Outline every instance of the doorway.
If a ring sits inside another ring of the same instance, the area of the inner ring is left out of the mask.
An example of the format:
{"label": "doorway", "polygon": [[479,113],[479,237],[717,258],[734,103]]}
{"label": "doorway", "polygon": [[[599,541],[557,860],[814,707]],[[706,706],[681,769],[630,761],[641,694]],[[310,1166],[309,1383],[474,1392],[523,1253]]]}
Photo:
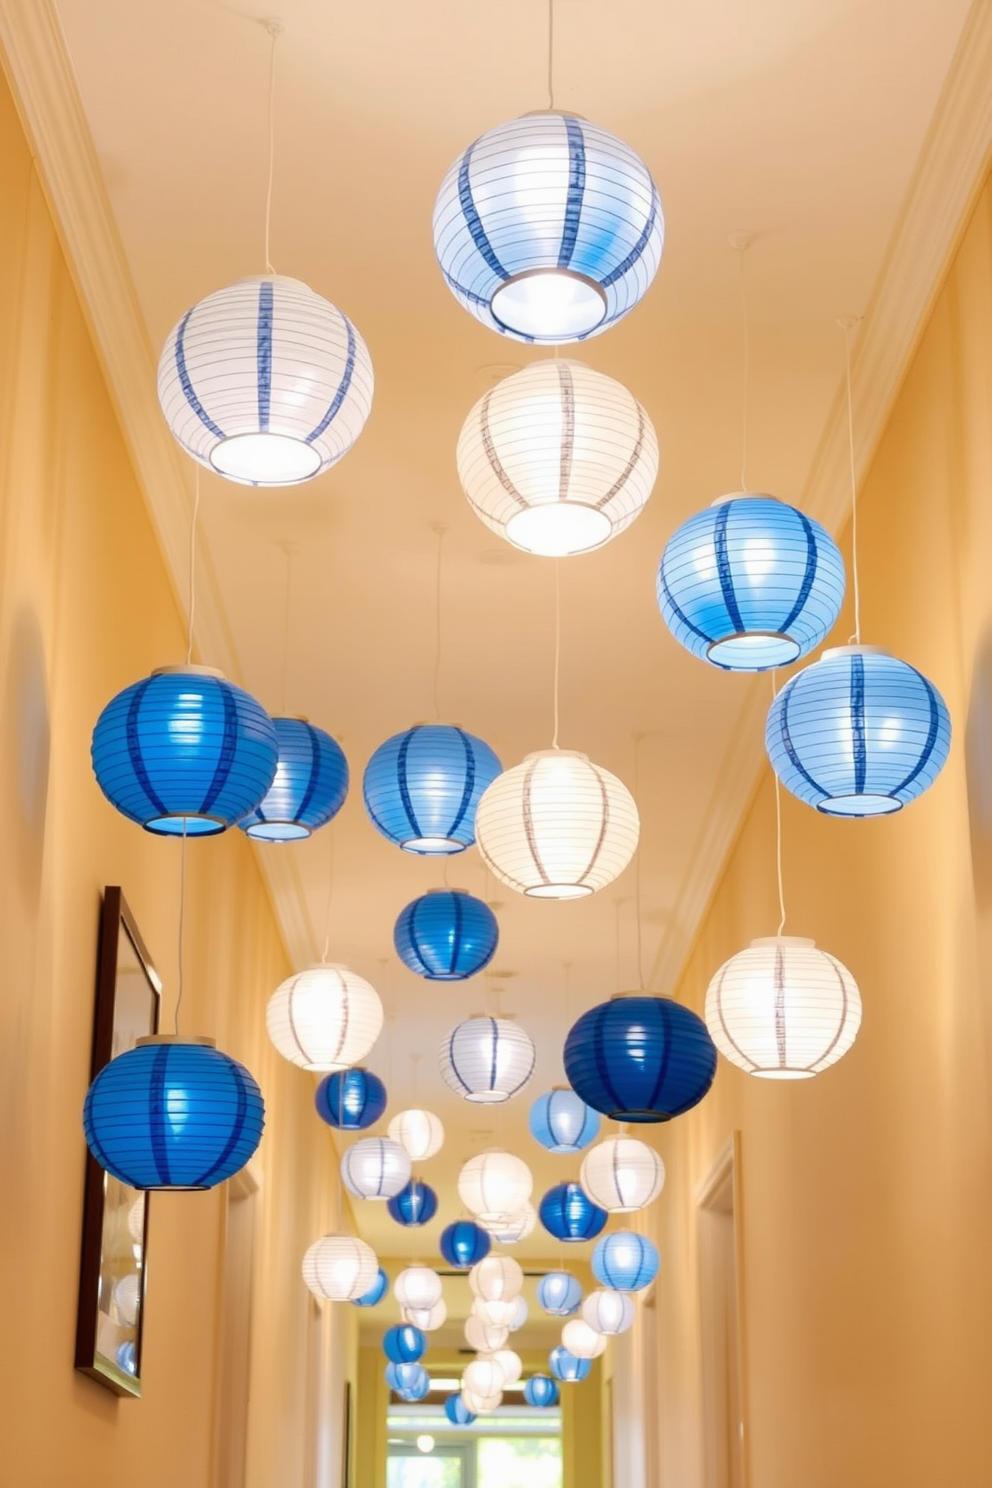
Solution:
{"label": "doorway", "polygon": [[391,1446],[387,1464],[387,1488],[476,1488],[474,1443],[458,1444],[437,1444],[426,1454],[413,1445]]}

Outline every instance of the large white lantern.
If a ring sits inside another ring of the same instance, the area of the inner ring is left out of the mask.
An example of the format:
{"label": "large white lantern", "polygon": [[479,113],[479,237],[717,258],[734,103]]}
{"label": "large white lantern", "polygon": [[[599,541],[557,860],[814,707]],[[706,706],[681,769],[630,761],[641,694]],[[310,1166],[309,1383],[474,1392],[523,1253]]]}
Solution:
{"label": "large white lantern", "polygon": [[519,1025],[508,1019],[479,1015],[468,1018],[456,1026],[442,1044],[439,1055],[440,1071],[447,1085],[466,1101],[482,1104],[497,1104],[512,1098],[531,1079],[536,1061],[536,1052],[531,1039]]}
{"label": "large white lantern", "polygon": [[610,1213],[632,1212],[644,1208],[660,1195],[665,1181],[665,1168],[660,1156],[646,1143],[632,1138],[620,1137],[605,1140],[594,1147],[585,1155],[580,1171],[580,1185],[593,1202]]}
{"label": "large white lantern", "polygon": [[504,1245],[514,1245],[529,1237],[537,1226],[538,1216],[534,1205],[528,1201],[516,1214],[493,1221],[480,1221],[481,1225],[495,1242]]}
{"label": "large white lantern", "polygon": [[837,959],[816,947],[814,940],[779,936],[754,940],[749,948],[732,957],[714,976],[707,991],[704,1012],[706,1024],[717,1048],[728,1060],[752,1075],[770,1079],[799,1079],[814,1076],[839,1060],[853,1045],[861,1023],[862,1009],[859,990],[851,974]]}
{"label": "large white lantern", "polygon": [[402,1309],[429,1310],[433,1308],[441,1301],[443,1289],[441,1279],[435,1271],[428,1267],[420,1265],[414,1265],[403,1270],[397,1277],[393,1286],[394,1297]]}
{"label": "large white lantern", "polygon": [[564,556],[597,548],[627,528],[642,511],[658,475],[658,443],[646,411],[622,384],[576,361],[538,361],[498,383],[471,410],[462,428],[457,449],[458,474],[470,505],[485,524],[520,549],[545,556]]}
{"label": "large white lantern", "polygon": [[353,1196],[367,1200],[388,1200],[400,1192],[410,1180],[412,1167],[409,1155],[400,1144],[387,1138],[366,1138],[353,1143],[343,1154],[341,1160],[341,1175],[347,1189]]}
{"label": "large white lantern", "polygon": [[368,982],[342,965],[318,964],[285,980],[269,1000],[266,1013],[267,1034],[280,1054],[294,1065],[316,1072],[333,1072],[352,1067],[364,1060],[377,1040],[383,1024],[383,1008],[377,992]]}
{"label": "large white lantern", "polygon": [[469,1347],[481,1353],[492,1353],[505,1346],[509,1337],[509,1328],[488,1323],[471,1313],[464,1324],[464,1334]]}
{"label": "large white lantern", "polygon": [[522,1359],[513,1349],[505,1348],[496,1351],[492,1357],[495,1364],[499,1367],[503,1374],[505,1382],[503,1388],[511,1388],[518,1383],[522,1372]]}
{"label": "large white lantern", "polygon": [[459,1173],[458,1192],[463,1204],[482,1224],[509,1219],[518,1214],[530,1197],[533,1186],[532,1174],[524,1161],[512,1154],[498,1150],[492,1150],[477,1155],[466,1162]]}
{"label": "large white lantern", "polygon": [[444,1128],[439,1118],[429,1111],[412,1107],[399,1113],[389,1122],[388,1135],[405,1148],[413,1162],[418,1163],[429,1159],[440,1151],[444,1142]]}
{"label": "large white lantern", "polygon": [[636,1313],[635,1305],[629,1294],[606,1288],[596,1288],[582,1303],[582,1318],[596,1333],[606,1336],[615,1336],[626,1331],[632,1326]]}
{"label": "large white lantern", "polygon": [[584,1318],[582,1317],[569,1320],[562,1329],[562,1345],[577,1358],[591,1360],[597,1358],[606,1350],[607,1338],[595,1330]]}
{"label": "large white lantern", "polygon": [[493,1299],[487,1300],[477,1296],[473,1301],[471,1312],[484,1323],[511,1331],[516,1314],[516,1299],[507,1299],[501,1300]]}
{"label": "large white lantern", "polygon": [[303,1280],[311,1292],[321,1300],[350,1301],[363,1296],[370,1290],[378,1275],[378,1260],[373,1250],[363,1241],[352,1236],[328,1235],[312,1244],[305,1253],[302,1265]]}
{"label": "large white lantern", "polygon": [[488,1396],[479,1395],[464,1386],[461,1391],[462,1398],[469,1412],[474,1415],[492,1414],[500,1405],[502,1400],[502,1392],[498,1391]]}
{"label": "large white lantern", "polygon": [[200,300],[177,323],[163,347],[158,370],[158,396],[167,424],[184,451],[202,464],[235,482],[263,486],[291,485],[307,480],[336,463],[349,451],[364,427],[373,399],[373,371],[366,345],[346,315],[303,283],[283,276],[267,275],[243,279]]}
{"label": "large white lantern", "polygon": [[447,1308],[443,1298],[430,1308],[406,1308],[402,1309],[403,1320],[424,1332],[432,1332],[443,1326],[447,1319]]}
{"label": "large white lantern", "polygon": [[476,841],[487,866],[500,881],[520,893],[537,898],[568,899],[586,896],[611,883],[631,861],[639,839],[639,817],[634,798],[620,780],[579,752],[552,749],[529,754],[521,764],[499,775],[480,798],[476,819]]}
{"label": "large white lantern", "polygon": [[510,1256],[490,1254],[474,1265],[468,1273],[469,1285],[475,1296],[484,1300],[510,1300],[516,1298],[522,1290],[524,1282],[524,1273],[518,1262]]}
{"label": "large white lantern", "polygon": [[505,1388],[506,1380],[502,1368],[492,1357],[475,1359],[465,1367],[462,1379],[463,1387],[474,1394],[484,1397],[499,1393]]}

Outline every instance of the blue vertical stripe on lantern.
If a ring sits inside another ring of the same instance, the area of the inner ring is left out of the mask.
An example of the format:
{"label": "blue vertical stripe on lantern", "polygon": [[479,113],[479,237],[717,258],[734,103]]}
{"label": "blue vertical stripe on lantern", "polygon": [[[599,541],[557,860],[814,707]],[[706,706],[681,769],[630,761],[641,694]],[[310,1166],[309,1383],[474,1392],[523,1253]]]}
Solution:
{"label": "blue vertical stripe on lantern", "polygon": [[468,1220],[459,1220],[447,1226],[442,1232],[440,1239],[440,1251],[448,1265],[457,1269],[467,1270],[488,1255],[492,1244],[491,1237],[479,1226]]}
{"label": "blue vertical stripe on lantern", "polygon": [[540,1220],[545,1229],[555,1238],[563,1242],[580,1242],[592,1239],[599,1235],[607,1223],[608,1214],[591,1200],[577,1182],[565,1182],[552,1187],[542,1198],[539,1209]]}
{"label": "blue vertical stripe on lantern", "polygon": [[349,785],[349,772],[346,757],[337,742],[327,733],[302,719],[273,718],[278,745],[278,759],[274,780],[268,792],[256,808],[239,822],[239,826],[253,839],[272,842],[282,842],[303,839],[333,819],[344,805]]}
{"label": "blue vertical stripe on lantern", "polygon": [[410,1228],[426,1225],[435,1216],[438,1206],[438,1196],[430,1185],[412,1178],[402,1190],[387,1202],[388,1212],[397,1223]]}
{"label": "blue vertical stripe on lantern", "polygon": [[584,1358],[578,1358],[561,1344],[549,1354],[549,1367],[556,1380],[563,1382],[581,1382],[589,1376],[592,1366],[592,1360]]}
{"label": "blue vertical stripe on lantern", "polygon": [[532,1376],[525,1382],[523,1391],[525,1400],[528,1405],[535,1408],[548,1408],[557,1404],[559,1397],[559,1391],[556,1382],[547,1375],[537,1374]]}
{"label": "blue vertical stripe on lantern", "polygon": [[353,1305],[363,1308],[369,1308],[378,1305],[387,1294],[389,1287],[389,1277],[383,1268],[379,1267],[376,1279],[372,1286],[363,1294],[359,1297],[351,1299]]}
{"label": "blue vertical stripe on lantern", "polygon": [[92,1082],[85,1099],[83,1119],[87,1144],[99,1165],[133,1189],[210,1189],[242,1169],[257,1148],[265,1122],[262,1095],[252,1075],[236,1060],[216,1049],[210,1040],[188,1040],[159,1035],[146,1040],[106,1064]]}
{"label": "blue vertical stripe on lantern", "polygon": [[279,746],[272,721],[256,700],[211,668],[189,666],[161,669],[117,695],[102,711],[93,733],[91,751],[93,770],[103,793],[120,812],[152,832],[165,835],[209,836],[226,830],[256,807],[274,781]]}
{"label": "blue vertical stripe on lantern", "polygon": [[364,1068],[356,1067],[328,1074],[319,1082],[315,1095],[315,1104],[318,1115],[333,1128],[344,1130],[363,1130],[374,1124],[384,1114],[387,1103],[387,1092],[380,1078]]}
{"label": "blue vertical stripe on lantern", "polygon": [[425,1368],[420,1363],[391,1363],[386,1366],[385,1377],[390,1389],[407,1401],[415,1401],[421,1399],[429,1392],[430,1384],[429,1376]]}
{"label": "blue vertical stripe on lantern", "polygon": [[383,1349],[388,1361],[399,1364],[417,1363],[427,1350],[427,1337],[421,1330],[409,1324],[400,1324],[387,1330],[383,1338]]}
{"label": "blue vertical stripe on lantern", "polygon": [[846,646],[825,651],[821,659],[791,678],[773,703],[767,719],[765,739],[770,762],[783,785],[804,802],[829,815],[852,818],[890,814],[921,795],[934,781],[948,758],[952,728],[947,707],[937,689],[917,669],[874,647]]}
{"label": "blue vertical stripe on lantern", "polygon": [[401,961],[412,971],[428,980],[441,981],[465,980],[483,970],[493,958],[498,944],[499,931],[496,917],[485,903],[461,890],[434,889],[406,906],[398,918],[394,930],[394,944]]}
{"label": "blue vertical stripe on lantern", "polygon": [[475,841],[475,814],[481,794],[503,769],[497,757],[485,743],[457,726],[439,725],[417,725],[385,741],[375,752],[366,767],[363,783],[364,802],[371,822],[384,836],[407,851],[421,855],[447,855],[465,850]]}
{"label": "blue vertical stripe on lantern", "polygon": [[808,654],[823,640],[836,621],[845,593],[845,571],[840,551],[825,529],[799,510],[771,496],[745,493],[722,499],[683,524],[668,542],[657,574],[657,598],[664,620],[676,640],[693,654],[724,670],[761,671],[786,665]]}
{"label": "blue vertical stripe on lantern", "polygon": [[554,1271],[546,1274],[538,1284],[538,1301],[543,1310],[552,1316],[567,1317],[575,1313],[581,1304],[583,1296],[582,1286],[574,1276],[562,1271]]}
{"label": "blue vertical stripe on lantern", "polygon": [[531,1107],[529,1122],[531,1134],[538,1143],[553,1153],[566,1154],[578,1152],[590,1144],[600,1132],[600,1115],[578,1097],[573,1091],[564,1087],[556,1087],[537,1099]]}
{"label": "blue vertical stripe on lantern", "polygon": [[641,1290],[650,1284],[658,1273],[660,1262],[658,1251],[651,1240],[637,1232],[620,1230],[603,1237],[597,1244],[592,1254],[591,1265],[596,1279],[605,1287],[624,1292]]}
{"label": "blue vertical stripe on lantern", "polygon": [[445,1401],[444,1410],[446,1418],[452,1425],[463,1426],[473,1423],[476,1419],[475,1414],[468,1409],[460,1393],[456,1392],[449,1395]]}
{"label": "blue vertical stripe on lantern", "polygon": [[673,1000],[645,995],[623,995],[595,1007],[580,1017],[567,1036],[564,1053],[565,1074],[576,1093],[588,1104],[614,1120],[640,1123],[661,1122],[682,1114],[703,1099],[713,1082],[717,1061],[716,1051],[702,1018]]}

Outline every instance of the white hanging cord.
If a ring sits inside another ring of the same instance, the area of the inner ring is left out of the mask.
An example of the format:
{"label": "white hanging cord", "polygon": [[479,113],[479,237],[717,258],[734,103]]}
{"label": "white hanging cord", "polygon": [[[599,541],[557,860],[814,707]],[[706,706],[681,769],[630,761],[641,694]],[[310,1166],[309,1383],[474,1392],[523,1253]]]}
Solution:
{"label": "white hanging cord", "polygon": [[554,0],[549,0],[548,7],[548,82],[549,111],[554,111],[555,107],[554,98]]}
{"label": "white hanging cord", "polygon": [[180,879],[180,900],[178,930],[178,989],[174,1015],[174,1033],[179,1036],[179,1022],[184,990],[184,960],[183,953],[184,929],[185,886],[187,829],[184,816],[181,846]]}
{"label": "white hanging cord", "polygon": [[[777,773],[773,769],[776,809],[776,852],[777,882],[779,902],[780,918],[776,934],[781,937],[786,923],[786,909],[784,891],[783,864],[781,784]],[[773,702],[778,692],[776,671],[771,672]]]}
{"label": "white hanging cord", "polygon": [[555,645],[554,668],[554,729],[552,747],[556,751],[559,747],[559,690],[560,668],[561,616],[560,591],[560,565],[557,557],[554,561],[555,577]]}
{"label": "white hanging cord", "polygon": [[289,660],[292,582],[292,570],[293,560],[297,551],[297,543],[287,543],[283,545],[286,558],[286,585],[284,615],[284,626],[280,715],[285,718],[287,707],[287,683]]}
{"label": "white hanging cord", "polygon": [[621,913],[623,900],[618,898],[614,901],[615,919],[615,980],[617,991],[621,990]]}
{"label": "white hanging cord", "polygon": [[738,254],[740,301],[743,343],[742,410],[742,437],[740,485],[743,493],[749,490],[747,479],[749,389],[750,373],[750,324],[745,255],[751,242],[750,234],[738,233],[730,238],[731,245]]}
{"label": "white hanging cord", "polygon": [[[646,989],[643,969],[642,946],[642,906],[641,875],[642,835],[639,835],[635,859],[636,930],[637,967],[639,987],[642,992]],[[634,743],[634,794],[635,804],[639,799],[640,755],[640,746],[644,736],[641,732],[633,735]]]}
{"label": "white hanging cord", "polygon": [[268,172],[265,215],[265,259],[266,273],[275,275],[276,271],[271,261],[270,242],[271,214],[274,174],[275,130],[276,49],[278,38],[283,34],[284,28],[281,22],[270,17],[262,22],[270,37],[270,60],[268,102]]}
{"label": "white hanging cord", "polygon": [[448,529],[444,523],[435,523],[432,528],[437,537],[435,604],[436,643],[433,682],[433,694],[435,721],[440,721],[441,716],[439,704],[439,682],[441,662],[442,634],[441,608],[443,543],[444,537]]}
{"label": "white hanging cord", "polygon": [[418,1081],[418,1069],[419,1063],[422,1057],[420,1053],[411,1053],[410,1058],[412,1069],[412,1094],[413,1104],[416,1105]]}
{"label": "white hanging cord", "polygon": [[192,657],[195,614],[195,568],[197,523],[200,500],[200,472],[199,465],[195,465],[195,491],[190,530],[188,572],[189,570],[189,600],[188,605],[186,665],[190,666]]}
{"label": "white hanging cord", "polygon": [[849,639],[849,643],[861,645],[860,598],[858,555],[857,504],[857,485],[855,457],[851,364],[851,337],[859,322],[859,317],[849,316],[838,322],[845,332],[846,391],[850,477],[852,506],[851,528],[852,540],[852,570],[854,613],[854,631]]}
{"label": "white hanging cord", "polygon": [[321,964],[326,964],[329,951],[330,937],[331,914],[334,882],[334,843],[333,828],[327,834],[329,845],[328,880],[328,888],[324,921],[324,937]]}

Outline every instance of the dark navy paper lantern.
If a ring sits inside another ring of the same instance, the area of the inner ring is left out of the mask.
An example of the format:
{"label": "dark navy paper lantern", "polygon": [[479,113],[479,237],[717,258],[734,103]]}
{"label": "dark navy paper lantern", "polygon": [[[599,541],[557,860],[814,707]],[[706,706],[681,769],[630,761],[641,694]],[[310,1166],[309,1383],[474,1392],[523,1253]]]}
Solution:
{"label": "dark navy paper lantern", "polygon": [[315,1105],[319,1116],[333,1128],[350,1131],[363,1130],[373,1125],[384,1114],[387,1103],[387,1094],[384,1084],[375,1074],[361,1067],[355,1067],[329,1074],[320,1081],[315,1094]]}
{"label": "dark navy paper lantern", "polygon": [[589,1375],[592,1367],[592,1359],[578,1358],[561,1344],[549,1354],[549,1366],[552,1374],[556,1380],[567,1383],[584,1381]]}
{"label": "dark navy paper lantern", "polygon": [[246,1068],[216,1048],[211,1040],[184,1040],[171,1036],[154,1036],[112,1060],[97,1074],[86,1095],[83,1117],[86,1140],[97,1163],[121,1181],[136,1189],[192,1190],[212,1188],[243,1168],[257,1148],[264,1126],[264,1108],[260,1088]]}
{"label": "dark navy paper lantern", "polygon": [[212,668],[190,666],[161,669],[117,695],[103,710],[93,732],[91,751],[94,774],[107,799],[124,815],[159,835],[205,836],[223,832],[251,812],[268,792],[277,770],[278,746],[274,724],[259,703]]}
{"label": "dark navy paper lantern", "polygon": [[429,1185],[417,1179],[411,1179],[403,1189],[388,1201],[387,1208],[392,1218],[398,1223],[406,1227],[419,1227],[429,1223],[436,1213],[438,1206],[438,1198],[434,1189]]}
{"label": "dark navy paper lantern", "polygon": [[446,1398],[444,1409],[447,1419],[452,1425],[461,1426],[469,1425],[476,1420],[475,1414],[468,1409],[460,1393],[453,1393]]}
{"label": "dark navy paper lantern", "polygon": [[440,1236],[440,1251],[448,1266],[466,1271],[488,1255],[492,1244],[491,1237],[479,1226],[468,1220],[459,1220],[447,1226]]}
{"label": "dark navy paper lantern", "polygon": [[483,970],[493,958],[498,944],[498,926],[495,916],[485,903],[461,890],[434,889],[406,906],[397,919],[394,930],[394,944],[401,961],[415,974],[433,981],[463,981]]}
{"label": "dark navy paper lantern", "polygon": [[668,542],[657,575],[657,596],[664,620],[677,641],[695,655],[722,669],[753,672],[784,666],[810,653],[824,638],[836,622],[845,594],[845,571],[840,551],[825,529],[798,510],[768,495],[742,493],[722,499],[687,521]]}
{"label": "dark navy paper lantern", "polygon": [[378,1305],[387,1294],[389,1287],[389,1277],[383,1268],[379,1267],[376,1279],[370,1288],[359,1297],[351,1299],[354,1306],[369,1308]]}
{"label": "dark navy paper lantern", "polygon": [[603,1237],[597,1244],[592,1254],[591,1263],[594,1274],[602,1286],[624,1292],[638,1291],[649,1285],[657,1275],[660,1264],[659,1253],[651,1240],[637,1232],[620,1230]]}
{"label": "dark navy paper lantern", "polygon": [[462,851],[474,842],[476,809],[482,793],[503,770],[497,757],[485,743],[459,727],[435,724],[415,726],[389,739],[375,751],[366,768],[363,785],[364,800],[371,822],[384,836],[407,851],[421,855],[448,855]]}
{"label": "dark navy paper lantern", "polygon": [[575,1277],[564,1271],[554,1271],[546,1274],[538,1284],[538,1301],[544,1312],[557,1317],[569,1317],[577,1311],[582,1301],[583,1295],[582,1286]]}
{"label": "dark navy paper lantern", "polygon": [[540,1408],[548,1408],[554,1406],[559,1398],[559,1391],[556,1382],[547,1375],[538,1374],[531,1377],[526,1381],[523,1392],[526,1403],[531,1407]]}
{"label": "dark navy paper lantern", "polygon": [[405,1401],[414,1402],[421,1399],[430,1391],[430,1380],[426,1369],[420,1363],[391,1363],[386,1366],[385,1375],[386,1381],[392,1391],[400,1395]]}
{"label": "dark navy paper lantern", "polygon": [[539,1217],[544,1228],[555,1238],[563,1242],[576,1243],[593,1239],[600,1234],[607,1222],[608,1214],[591,1200],[577,1182],[567,1182],[554,1186],[542,1198],[539,1209]]}
{"label": "dark navy paper lantern", "polygon": [[873,647],[846,646],[826,651],[820,660],[791,678],[773,703],[766,725],[766,748],[776,774],[789,791],[824,814],[849,818],[891,814],[922,794],[934,781],[948,758],[951,736],[949,712],[938,690],[915,668]]}
{"label": "dark navy paper lantern", "polygon": [[383,1336],[383,1348],[387,1358],[390,1362],[398,1364],[408,1364],[418,1362],[427,1350],[427,1337],[421,1330],[409,1324],[405,1324],[389,1328]]}
{"label": "dark navy paper lantern", "polygon": [[273,718],[278,744],[278,761],[274,780],[263,800],[239,825],[253,839],[271,842],[282,842],[303,839],[332,820],[344,805],[349,785],[349,769],[343,750],[329,734],[304,719]]}
{"label": "dark navy paper lantern", "polygon": [[615,1121],[645,1123],[665,1121],[686,1112],[704,1098],[712,1083],[717,1063],[716,1050],[704,1023],[695,1013],[672,1000],[646,995],[619,996],[584,1013],[567,1035],[564,1053],[565,1074],[574,1090],[587,1103]]}
{"label": "dark navy paper lantern", "polygon": [[599,1135],[600,1119],[599,1114],[584,1103],[571,1089],[557,1087],[536,1099],[531,1109],[529,1120],[530,1130],[536,1141],[553,1153],[560,1154],[576,1153],[590,1144]]}

